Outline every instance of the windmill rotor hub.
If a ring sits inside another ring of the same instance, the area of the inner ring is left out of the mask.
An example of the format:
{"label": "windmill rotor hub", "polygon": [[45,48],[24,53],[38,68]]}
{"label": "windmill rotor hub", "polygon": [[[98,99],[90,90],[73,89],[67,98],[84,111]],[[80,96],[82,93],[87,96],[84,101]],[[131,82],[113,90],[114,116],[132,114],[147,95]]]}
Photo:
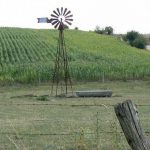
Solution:
{"label": "windmill rotor hub", "polygon": [[65,17],[62,15],[61,14],[58,18],[58,19],[60,22],[64,22],[65,21]]}

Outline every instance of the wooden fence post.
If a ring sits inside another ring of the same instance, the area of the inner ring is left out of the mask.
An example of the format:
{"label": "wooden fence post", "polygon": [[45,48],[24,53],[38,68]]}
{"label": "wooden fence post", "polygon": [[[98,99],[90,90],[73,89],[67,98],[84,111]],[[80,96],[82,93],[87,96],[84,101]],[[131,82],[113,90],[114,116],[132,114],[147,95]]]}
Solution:
{"label": "wooden fence post", "polygon": [[136,107],[132,102],[131,100],[128,100],[122,103],[117,104],[114,109],[115,109],[115,112],[120,123],[122,129],[126,138],[128,143],[132,149],[133,150],[150,150],[150,144],[147,139],[145,134],[142,128],[137,114],[138,114],[137,108]]}

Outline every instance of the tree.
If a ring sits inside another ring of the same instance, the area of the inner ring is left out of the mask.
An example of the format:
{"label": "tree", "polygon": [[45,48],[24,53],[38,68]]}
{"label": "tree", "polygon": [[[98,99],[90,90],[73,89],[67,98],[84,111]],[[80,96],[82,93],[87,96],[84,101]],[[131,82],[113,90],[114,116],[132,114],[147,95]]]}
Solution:
{"label": "tree", "polygon": [[95,32],[99,34],[104,34],[105,32],[105,30],[100,28],[101,27],[97,26],[96,25]]}
{"label": "tree", "polygon": [[133,46],[133,42],[139,35],[139,33],[135,31],[130,31],[129,33],[128,31],[125,37],[125,40],[132,46]]}
{"label": "tree", "polygon": [[124,40],[128,42],[130,45],[138,48],[143,49],[146,47],[147,43],[146,37],[145,39],[144,36],[140,34],[136,31],[129,31],[131,32],[127,32],[127,34],[125,36]]}
{"label": "tree", "polygon": [[105,34],[112,35],[113,33],[113,28],[111,26],[107,26],[106,28],[105,26]]}

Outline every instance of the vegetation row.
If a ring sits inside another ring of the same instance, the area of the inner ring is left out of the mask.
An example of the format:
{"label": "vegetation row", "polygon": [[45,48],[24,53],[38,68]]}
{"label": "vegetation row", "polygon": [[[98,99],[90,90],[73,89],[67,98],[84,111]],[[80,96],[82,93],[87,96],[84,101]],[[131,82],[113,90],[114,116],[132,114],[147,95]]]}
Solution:
{"label": "vegetation row", "polygon": [[[77,81],[87,81],[118,80],[141,79],[150,79],[150,52],[143,50],[138,49],[130,46],[126,43],[115,37],[106,35],[100,35],[93,32],[87,32],[76,30],[65,30],[65,39],[68,53],[68,57],[70,62],[70,68],[72,80]],[[51,81],[57,47],[58,30],[41,30],[31,29],[9,28],[0,28],[0,84],[5,84],[17,82],[26,83],[34,83],[46,81]]]}

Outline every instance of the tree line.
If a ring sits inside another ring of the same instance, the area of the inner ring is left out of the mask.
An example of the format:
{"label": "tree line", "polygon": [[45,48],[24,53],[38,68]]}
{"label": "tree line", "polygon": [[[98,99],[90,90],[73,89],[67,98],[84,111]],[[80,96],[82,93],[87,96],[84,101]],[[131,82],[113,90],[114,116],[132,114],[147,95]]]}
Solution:
{"label": "tree line", "polygon": [[[144,49],[146,48],[146,46],[148,43],[147,39],[141,34],[139,32],[135,31],[132,30],[132,31],[127,32],[126,34],[122,36],[122,39],[130,45],[137,48]],[[103,27],[105,28],[100,28],[100,26],[96,26],[95,31],[95,33],[99,34],[112,35],[114,34],[114,30],[113,27],[109,26]]]}
{"label": "tree line", "polygon": [[113,35],[113,33],[114,29],[110,26],[106,26],[105,28],[100,28],[100,26],[96,26],[95,31],[96,33],[100,34]]}

